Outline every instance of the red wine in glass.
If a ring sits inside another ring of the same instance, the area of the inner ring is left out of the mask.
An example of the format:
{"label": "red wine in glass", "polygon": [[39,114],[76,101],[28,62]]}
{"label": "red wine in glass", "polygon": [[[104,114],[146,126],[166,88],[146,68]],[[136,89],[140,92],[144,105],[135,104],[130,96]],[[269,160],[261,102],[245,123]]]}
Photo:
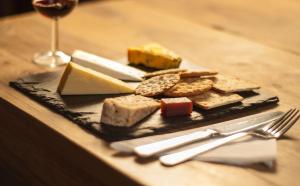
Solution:
{"label": "red wine in glass", "polygon": [[63,17],[67,15],[74,9],[78,2],[78,0],[33,0],[32,3],[35,9],[41,14],[49,18],[53,19],[52,34],[52,38],[51,51],[44,53],[40,53],[35,55],[33,59],[33,62],[40,65],[44,65],[52,67],[55,67],[59,65],[63,65],[68,63],[71,59],[70,56],[61,51],[59,51],[59,47],[58,45],[59,41],[58,34],[58,19]]}
{"label": "red wine in glass", "polygon": [[67,15],[73,10],[76,5],[77,2],[74,0],[35,0],[33,3],[33,5],[38,12],[47,17],[52,18],[63,17]]}

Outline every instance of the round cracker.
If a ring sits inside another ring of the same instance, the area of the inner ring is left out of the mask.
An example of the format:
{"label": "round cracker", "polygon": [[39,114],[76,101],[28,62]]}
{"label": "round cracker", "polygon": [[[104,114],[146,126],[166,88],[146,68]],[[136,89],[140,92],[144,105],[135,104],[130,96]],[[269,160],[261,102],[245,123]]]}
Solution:
{"label": "round cracker", "polygon": [[150,97],[155,96],[161,94],[171,88],[179,82],[180,78],[181,77],[177,74],[166,74],[164,75],[156,76],[144,81],[136,88],[135,93],[140,95]]}
{"label": "round cracker", "polygon": [[211,89],[213,85],[213,81],[209,79],[201,78],[182,78],[177,84],[165,92],[164,95],[171,97],[182,97],[195,96],[203,93]]}
{"label": "round cracker", "polygon": [[176,74],[178,73],[188,71],[185,69],[181,69],[177,68],[175,69],[171,69],[163,70],[155,71],[150,73],[146,73],[143,77],[147,79],[148,78],[150,78],[156,76],[167,74]]}

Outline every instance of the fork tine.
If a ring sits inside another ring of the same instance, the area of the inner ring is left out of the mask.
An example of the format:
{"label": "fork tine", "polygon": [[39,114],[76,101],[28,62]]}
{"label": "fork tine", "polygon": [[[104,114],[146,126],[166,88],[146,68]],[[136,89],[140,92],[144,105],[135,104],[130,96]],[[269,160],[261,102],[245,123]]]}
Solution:
{"label": "fork tine", "polygon": [[273,128],[270,130],[267,131],[272,134],[272,135],[279,131],[288,124],[290,120],[292,120],[299,111],[297,109],[293,109],[293,111],[288,114],[276,127],[277,128]]}
{"label": "fork tine", "polygon": [[300,117],[299,111],[298,109],[294,116],[287,122],[287,124],[278,131],[276,133],[272,134],[277,138],[281,136],[287,132],[299,119]]}
{"label": "fork tine", "polygon": [[289,114],[295,110],[296,109],[290,109],[278,119],[271,124],[264,127],[264,130],[268,132],[269,132],[275,129],[281,124],[284,119],[285,121],[285,118],[289,116]]}
{"label": "fork tine", "polygon": [[292,108],[292,111],[287,114],[283,119],[282,117],[282,120],[277,123],[279,124],[275,124],[277,125],[272,128],[267,130],[269,131],[267,131],[267,132],[273,135],[274,134],[283,128],[294,116],[294,115],[298,113],[298,111],[295,107],[293,110]]}

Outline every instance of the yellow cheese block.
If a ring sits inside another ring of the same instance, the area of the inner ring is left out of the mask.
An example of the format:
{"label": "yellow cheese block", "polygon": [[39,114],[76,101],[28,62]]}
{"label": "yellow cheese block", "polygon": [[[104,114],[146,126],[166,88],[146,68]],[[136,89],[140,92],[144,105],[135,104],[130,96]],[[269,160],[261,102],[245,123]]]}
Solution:
{"label": "yellow cheese block", "polygon": [[134,88],[130,86],[126,83],[122,81],[106,75],[88,68],[79,65],[71,62],[69,63],[64,72],[60,81],[57,91],[62,95],[79,95],[102,94],[111,94],[130,93],[134,93]]}
{"label": "yellow cheese block", "polygon": [[166,69],[177,68],[179,67],[182,60],[178,55],[171,51],[165,48],[160,45],[155,43],[151,43],[143,46],[137,47],[132,47],[128,49],[128,60],[130,64],[139,65],[143,65],[147,67],[158,69]]}

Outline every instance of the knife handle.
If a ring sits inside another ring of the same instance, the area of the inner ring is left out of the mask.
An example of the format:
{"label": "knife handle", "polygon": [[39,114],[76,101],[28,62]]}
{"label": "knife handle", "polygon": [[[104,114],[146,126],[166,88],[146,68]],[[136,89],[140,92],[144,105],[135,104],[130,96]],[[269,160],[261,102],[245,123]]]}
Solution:
{"label": "knife handle", "polygon": [[143,157],[149,157],[164,151],[169,150],[173,148],[178,147],[182,145],[194,142],[200,140],[208,138],[217,133],[216,132],[216,131],[209,129],[208,129],[204,131],[199,131],[189,134],[164,140],[156,142],[138,146],[134,148],[134,151],[138,156]]}
{"label": "knife handle", "polygon": [[243,137],[249,134],[246,132],[240,132],[242,133],[237,133],[227,137],[219,139],[209,143],[202,145],[186,150],[185,150],[175,153],[163,156],[162,155],[159,159],[162,164],[169,166],[173,166],[186,161],[198,155],[208,151],[212,149],[216,148],[222,145],[232,141]]}

